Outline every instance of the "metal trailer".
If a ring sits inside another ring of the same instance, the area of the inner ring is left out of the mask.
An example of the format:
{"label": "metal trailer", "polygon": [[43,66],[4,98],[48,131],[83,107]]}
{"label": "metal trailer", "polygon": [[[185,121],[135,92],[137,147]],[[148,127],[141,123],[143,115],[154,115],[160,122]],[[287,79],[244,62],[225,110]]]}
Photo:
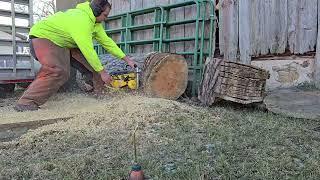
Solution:
{"label": "metal trailer", "polygon": [[[13,91],[16,83],[23,83],[30,82],[34,79],[36,74],[35,61],[30,55],[29,51],[28,36],[29,30],[33,23],[33,9],[32,0],[0,0],[0,2],[4,2],[11,6],[10,10],[0,9],[0,17],[4,17],[11,18],[11,25],[5,24],[5,22],[0,22],[0,90]],[[26,26],[20,26],[16,24],[16,19],[21,19],[28,22]],[[23,11],[25,10],[27,12],[21,12],[17,11],[17,6],[22,7]]]}

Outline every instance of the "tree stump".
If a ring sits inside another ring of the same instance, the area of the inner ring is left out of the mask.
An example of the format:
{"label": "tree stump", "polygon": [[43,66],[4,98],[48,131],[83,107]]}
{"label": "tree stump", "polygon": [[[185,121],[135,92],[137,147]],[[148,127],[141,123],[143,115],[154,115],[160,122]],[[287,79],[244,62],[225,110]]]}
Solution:
{"label": "tree stump", "polygon": [[201,102],[205,105],[209,106],[215,103],[218,98],[243,104],[247,104],[259,102],[262,102],[265,96],[265,89],[266,81],[270,76],[268,72],[264,70],[257,67],[238,63],[234,62],[223,61],[222,59],[212,59],[208,58],[205,63],[204,74],[203,79],[199,88],[199,92],[198,97]]}

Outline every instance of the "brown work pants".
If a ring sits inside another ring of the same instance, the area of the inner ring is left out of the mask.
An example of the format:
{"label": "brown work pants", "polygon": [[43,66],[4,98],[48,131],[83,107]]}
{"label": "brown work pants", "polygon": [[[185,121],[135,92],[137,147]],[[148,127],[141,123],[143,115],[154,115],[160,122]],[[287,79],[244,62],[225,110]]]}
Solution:
{"label": "brown work pants", "polygon": [[77,61],[84,67],[88,70],[93,73],[93,85],[95,89],[95,93],[101,91],[103,86],[103,82],[99,74],[94,71],[83,56],[81,52],[77,49],[72,49],[70,53],[70,49],[62,48],[56,45],[49,40],[40,38],[32,39],[30,50],[34,52],[35,58],[39,61],[42,66],[35,80],[31,84],[20,99],[19,98],[18,104],[27,105],[35,105],[39,106],[45,103],[49,98],[51,96],[58,91],[61,86],[67,81],[70,75],[70,62],[71,58],[69,54],[72,54],[72,59]]}

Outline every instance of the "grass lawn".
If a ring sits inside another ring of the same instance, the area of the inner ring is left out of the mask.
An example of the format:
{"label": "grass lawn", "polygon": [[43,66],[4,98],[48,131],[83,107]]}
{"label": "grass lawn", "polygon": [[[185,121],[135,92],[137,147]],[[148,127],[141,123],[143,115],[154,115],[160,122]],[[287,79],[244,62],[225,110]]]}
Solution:
{"label": "grass lawn", "polygon": [[[77,112],[71,120],[44,127],[37,130],[31,131],[20,139],[12,142],[0,143],[0,179],[122,179],[127,177],[133,158],[131,136],[134,128],[138,123],[138,159],[148,177],[152,179],[320,179],[320,121],[316,121],[286,118],[281,116],[250,109],[239,109],[228,106],[205,108],[177,102],[160,99],[154,99],[135,96],[97,101],[97,110]],[[65,106],[64,110],[69,111],[67,103],[62,100],[60,106]],[[69,94],[65,99],[72,98]],[[35,117],[38,112],[34,112]]]}

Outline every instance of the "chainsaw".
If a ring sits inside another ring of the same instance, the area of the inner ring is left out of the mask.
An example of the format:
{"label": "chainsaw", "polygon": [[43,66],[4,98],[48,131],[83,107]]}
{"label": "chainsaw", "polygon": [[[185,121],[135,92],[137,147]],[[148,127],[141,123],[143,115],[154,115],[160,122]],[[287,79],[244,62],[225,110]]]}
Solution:
{"label": "chainsaw", "polygon": [[139,75],[140,71],[136,64],[135,67],[135,71],[131,71],[127,70],[123,71],[114,71],[109,73],[113,80],[112,81],[110,85],[112,86],[110,87],[117,89],[126,88],[126,87],[132,90],[135,90],[139,88]]}

